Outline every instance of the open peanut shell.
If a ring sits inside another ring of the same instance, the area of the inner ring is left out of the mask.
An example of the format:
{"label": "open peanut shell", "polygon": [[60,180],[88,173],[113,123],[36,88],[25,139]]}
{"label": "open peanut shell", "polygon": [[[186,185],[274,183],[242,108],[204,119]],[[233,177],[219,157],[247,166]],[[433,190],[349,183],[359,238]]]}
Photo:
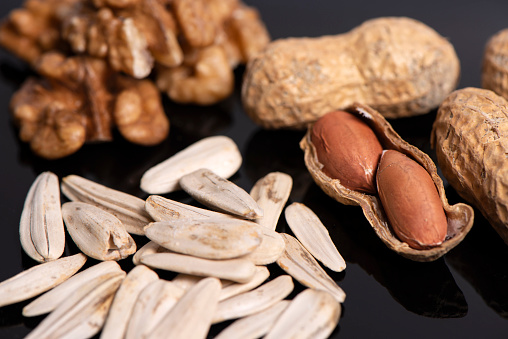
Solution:
{"label": "open peanut shell", "polygon": [[459,244],[472,227],[474,216],[473,208],[467,204],[461,203],[450,206],[446,197],[443,183],[437,172],[437,168],[428,155],[403,140],[381,114],[368,106],[355,103],[345,110],[358,116],[372,128],[384,148],[396,150],[407,155],[424,167],[430,175],[438,191],[448,221],[447,234],[445,241],[441,245],[428,249],[421,250],[411,248],[408,244],[399,240],[393,232],[387,219],[378,196],[361,193],[344,187],[338,179],[329,178],[322,170],[323,166],[318,160],[315,148],[311,141],[311,133],[313,124],[309,125],[306,135],[300,142],[300,146],[304,153],[305,164],[314,180],[327,195],[344,204],[351,205],[359,205],[362,209],[365,216],[378,236],[390,249],[407,258],[417,261],[432,261],[437,259]]}

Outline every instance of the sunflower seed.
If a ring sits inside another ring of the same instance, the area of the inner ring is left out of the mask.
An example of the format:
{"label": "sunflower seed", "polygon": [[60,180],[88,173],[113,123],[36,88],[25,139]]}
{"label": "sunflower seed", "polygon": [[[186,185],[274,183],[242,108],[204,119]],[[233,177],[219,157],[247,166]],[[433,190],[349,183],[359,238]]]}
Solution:
{"label": "sunflower seed", "polygon": [[262,337],[270,330],[280,315],[289,305],[290,301],[286,300],[282,300],[264,310],[237,320],[220,332],[214,339],[235,339],[239,338],[246,339],[254,339]]}
{"label": "sunflower seed", "polygon": [[116,275],[98,285],[90,284],[86,284],[82,286],[66,300],[62,303],[41,322],[26,338],[31,339],[58,338],[87,338],[92,337],[99,332],[102,327],[108,312],[116,290],[125,276],[125,272],[123,275]]}
{"label": "sunflower seed", "polygon": [[83,253],[97,260],[119,260],[125,258],[136,251],[136,245],[132,237],[128,234],[120,221],[113,215],[99,208],[89,204],[81,202],[68,202],[62,205],[62,213],[68,232],[73,240]]}
{"label": "sunflower seed", "polygon": [[341,305],[332,295],[322,290],[307,289],[297,295],[277,320],[270,332],[266,335],[265,339],[283,339],[287,338],[295,339],[314,338],[312,339],[328,338],[338,323],[341,311]]}
{"label": "sunflower seed", "polygon": [[143,235],[143,229],[152,219],[145,210],[145,201],[139,198],[129,194],[112,189],[92,181],[76,175],[70,175],[62,178],[61,191],[71,200],[85,202],[100,208],[112,214],[122,222],[127,232],[132,234]]}
{"label": "sunflower seed", "polygon": [[250,194],[264,212],[264,216],[256,220],[257,223],[270,229],[275,231],[281,212],[289,197],[292,187],[292,178],[287,174],[279,172],[272,172],[257,181],[251,190]]}
{"label": "sunflower seed", "polygon": [[123,339],[127,330],[128,323],[137,300],[137,298],[143,289],[152,282],[158,280],[158,276],[154,271],[143,265],[139,265],[131,270],[123,281],[115,295],[104,326],[102,330],[100,338],[109,339],[115,339],[113,338]]}
{"label": "sunflower seed", "polygon": [[185,204],[156,195],[152,195],[147,198],[145,205],[146,210],[155,221],[165,221],[179,219],[192,219],[196,220],[201,219],[206,219],[212,217],[219,217],[234,218],[233,216],[204,209]]}
{"label": "sunflower seed", "polygon": [[39,262],[44,262],[54,260],[60,257],[63,253],[65,246],[65,231],[62,216],[60,202],[60,194],[58,178],[54,173],[48,172],[42,172],[36,179],[31,186],[25,200],[24,207],[21,216],[19,227],[21,245],[24,250],[30,257]]}
{"label": "sunflower seed", "polygon": [[[205,277],[197,276],[186,274],[179,273],[176,277],[171,280],[171,282],[185,291],[189,290],[189,289],[203,279],[207,278]],[[237,283],[227,280],[220,280],[221,284],[221,295],[224,288]]]}
{"label": "sunflower seed", "polygon": [[282,254],[284,250],[285,246],[284,240],[279,233],[266,227],[260,226],[260,229],[262,233],[262,241],[260,246],[256,248],[253,252],[241,258],[251,261],[256,265],[267,265],[276,261]]}
{"label": "sunflower seed", "polygon": [[208,259],[232,259],[252,252],[261,244],[262,236],[260,228],[257,224],[239,219],[210,218],[202,220],[176,219],[178,220],[156,222],[149,224],[145,229],[146,236],[153,241],[166,248],[179,253],[186,254]]}
{"label": "sunflower seed", "polygon": [[140,263],[140,258],[145,255],[153,254],[158,253],[166,253],[170,251],[168,250],[163,247],[152,241],[149,241],[135,253],[132,260],[134,265],[139,265]]}
{"label": "sunflower seed", "polygon": [[345,301],[345,293],[321,267],[311,254],[303,247],[297,239],[287,234],[281,234],[286,243],[285,251],[277,261],[277,263],[280,267],[303,285],[308,287],[327,291],[335,297],[339,303]]}
{"label": "sunflower seed", "polygon": [[248,219],[256,219],[263,216],[263,211],[249,194],[244,190],[230,181],[221,177],[208,169],[203,168],[197,170],[182,177],[179,182],[181,188],[199,202],[208,207],[218,211],[233,214]]}
{"label": "sunflower seed", "polygon": [[266,283],[254,290],[234,296],[220,302],[214,315],[213,322],[216,323],[231,319],[240,318],[263,310],[271,306],[280,301],[290,294],[294,287],[294,285],[291,277],[287,275],[282,275],[269,282]]}
{"label": "sunflower seed", "polygon": [[86,261],[86,256],[80,253],[75,255],[40,264],[18,274],[0,283],[0,307],[29,299],[42,293],[58,285],[73,275],[83,266]]}
{"label": "sunflower seed", "polygon": [[141,189],[150,194],[161,194],[168,193],[180,189],[179,182],[181,177],[198,169],[203,168],[208,168],[224,178],[228,178],[232,175],[239,169],[242,162],[242,158],[237,146],[233,140],[225,136],[213,136],[201,140],[193,144],[164,161],[146,171],[141,179]]}
{"label": "sunflower seed", "polygon": [[201,280],[205,278],[205,277],[186,274],[180,273],[171,280],[172,283],[183,290],[186,291],[196,284]]}
{"label": "sunflower seed", "polygon": [[233,283],[226,285],[222,281],[222,287],[219,300],[221,301],[237,295],[245,292],[249,291],[258,286],[262,283],[269,277],[270,273],[268,269],[264,266],[256,266],[256,272],[253,278],[249,281],[245,283]]}
{"label": "sunflower seed", "polygon": [[137,299],[128,324],[125,339],[135,339],[146,338],[147,336],[177,302],[183,296],[184,291],[171,282],[159,279],[147,285],[140,293]]}
{"label": "sunflower seed", "polygon": [[29,304],[23,308],[23,315],[27,317],[36,316],[51,312],[60,304],[67,299],[77,290],[82,286],[86,284],[89,284],[97,278],[102,278],[103,281],[115,274],[120,275],[124,274],[124,272],[116,262],[109,261],[107,262],[102,262],[90,267],[83,271],[78,273],[54,288],[40,296]]}
{"label": "sunflower seed", "polygon": [[216,309],[220,292],[220,281],[215,278],[205,278],[199,282],[188,291],[183,296],[177,303],[156,326],[147,338],[153,339],[164,338],[181,338],[192,339],[205,338],[211,325],[211,321]]}
{"label": "sunflower seed", "polygon": [[174,253],[159,253],[155,254],[145,255],[140,258],[141,263],[151,267],[175,272],[201,276],[208,276],[235,281],[241,283],[245,283],[251,280],[256,271],[256,266],[251,262],[244,259],[212,260]]}
{"label": "sunflower seed", "polygon": [[346,263],[338,251],[329,235],[328,231],[314,212],[302,203],[293,203],[285,209],[285,216],[286,220],[293,233],[302,244],[315,258],[323,263],[327,267],[334,271],[339,272],[346,268]]}

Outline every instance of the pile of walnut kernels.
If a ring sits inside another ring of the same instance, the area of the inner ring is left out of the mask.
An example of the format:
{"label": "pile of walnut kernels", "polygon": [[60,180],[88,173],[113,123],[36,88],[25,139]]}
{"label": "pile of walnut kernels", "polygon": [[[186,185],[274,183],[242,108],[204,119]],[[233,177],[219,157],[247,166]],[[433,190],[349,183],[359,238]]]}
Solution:
{"label": "pile of walnut kernels", "polygon": [[11,110],[22,141],[27,142],[36,154],[47,159],[61,158],[76,152],[85,142],[110,141],[112,137],[112,128],[116,127],[124,138],[131,142],[143,145],[156,145],[168,136],[169,122],[161,104],[160,91],[166,93],[174,102],[204,105],[213,104],[229,96],[234,88],[233,70],[239,63],[244,63],[267,44],[270,39],[267,31],[256,10],[245,5],[238,0],[26,0],[22,8],[13,10],[0,26],[0,45],[28,63],[41,77],[27,79],[11,100]]}

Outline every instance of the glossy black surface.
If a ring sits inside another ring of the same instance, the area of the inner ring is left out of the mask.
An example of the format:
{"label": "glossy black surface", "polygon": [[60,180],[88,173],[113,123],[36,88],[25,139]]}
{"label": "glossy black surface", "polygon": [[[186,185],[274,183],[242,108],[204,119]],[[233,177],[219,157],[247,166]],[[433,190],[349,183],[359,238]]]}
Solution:
{"label": "glossy black surface", "polygon": [[[148,196],[139,189],[139,180],[144,171],[192,143],[206,136],[222,134],[232,137],[238,144],[244,158],[242,168],[231,180],[249,191],[257,179],[272,171],[283,171],[293,175],[294,187],[289,202],[303,202],[313,209],[327,227],[339,250],[347,261],[347,269],[341,273],[329,272],[345,291],[347,295],[339,325],[332,334],[334,338],[506,338],[508,334],[508,248],[481,215],[477,212],[473,229],[461,244],[442,258],[432,263],[411,262],[388,250],[375,235],[359,208],[341,205],[325,195],[313,182],[306,170],[298,143],[304,133],[292,131],[265,131],[253,124],[242,110],[239,91],[243,69],[238,69],[236,91],[230,99],[212,107],[179,106],[164,100],[171,123],[170,138],[157,147],[146,148],[127,143],[117,134],[114,143],[87,145],[74,155],[58,161],[45,161],[33,156],[27,146],[19,142],[8,111],[10,97],[29,73],[27,66],[1,50],[0,55],[0,233],[0,282],[36,264],[23,253],[19,243],[18,224],[26,193],[32,182],[40,172],[50,170],[59,175],[77,174],[143,198]],[[449,39],[454,46],[461,61],[462,71],[459,87],[480,86],[481,64],[484,46],[488,38],[503,28],[508,28],[508,2],[504,0],[494,1],[365,1],[331,1],[251,0],[245,2],[258,8],[273,38],[293,36],[315,36],[346,32],[367,19],[382,16],[407,16],[423,21]],[[0,338],[22,338],[41,321],[42,317],[31,319],[21,317],[21,309],[27,302],[0,308]],[[435,111],[425,116],[393,122],[393,126],[406,140],[432,155],[429,138]],[[2,1],[0,5],[0,17],[5,17],[11,9],[20,6],[21,1]],[[185,202],[194,202],[179,191],[167,196]],[[461,201],[452,188],[447,188],[450,202]],[[290,232],[282,218],[277,230]],[[131,268],[130,259],[121,264],[127,269]],[[270,269],[276,275],[281,271],[272,265]],[[75,252],[75,248],[69,244],[67,254]],[[141,238],[135,237],[140,245],[145,241]],[[220,328],[215,326],[211,332],[216,333]]]}

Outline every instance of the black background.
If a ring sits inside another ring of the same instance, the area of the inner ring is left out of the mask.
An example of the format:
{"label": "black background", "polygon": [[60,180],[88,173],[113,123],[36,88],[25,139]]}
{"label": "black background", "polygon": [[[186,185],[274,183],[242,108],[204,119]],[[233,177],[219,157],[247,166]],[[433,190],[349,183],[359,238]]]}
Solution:
{"label": "black background", "polygon": [[[10,97],[29,73],[27,67],[4,51],[0,51],[0,275],[2,281],[36,264],[22,252],[19,242],[18,223],[26,193],[36,176],[43,171],[50,170],[62,177],[69,174],[77,174],[146,199],[146,194],[139,189],[139,180],[144,171],[201,138],[212,135],[228,135],[236,141],[242,153],[244,161],[240,171],[230,179],[247,190],[261,177],[272,171],[283,171],[293,175],[294,187],[289,202],[303,202],[312,208],[328,228],[339,250],[348,263],[344,273],[329,273],[347,293],[340,322],[332,338],[506,338],[508,334],[508,248],[477,210],[473,229],[462,243],[442,258],[432,263],[416,263],[403,258],[388,250],[374,234],[359,208],[341,205],[325,195],[313,182],[303,165],[303,154],[297,145],[304,133],[292,131],[266,131],[253,124],[243,112],[239,92],[243,69],[236,69],[237,87],[232,97],[213,107],[179,106],[164,98],[165,107],[171,123],[170,138],[157,147],[145,148],[127,143],[118,135],[113,143],[87,145],[74,155],[58,161],[46,161],[33,156],[27,146],[19,142],[8,109]],[[488,38],[500,30],[508,27],[508,2],[504,0],[492,1],[395,1],[341,1],[249,0],[247,4],[257,7],[273,39],[294,36],[314,36],[343,33],[371,18],[383,16],[408,16],[419,20],[434,28],[455,46],[462,68],[459,88],[470,86],[479,87],[483,50]],[[433,156],[428,142],[435,111],[420,117],[391,122],[404,139]],[[0,338],[22,338],[43,318],[27,319],[21,316],[21,309],[25,302],[0,309]],[[5,17],[10,10],[21,5],[22,1],[1,1],[0,17]],[[194,203],[180,191],[166,196],[182,201]],[[462,201],[449,187],[446,191],[451,202]],[[282,219],[277,230],[288,231]],[[130,260],[121,263],[126,269],[130,269]],[[73,253],[76,249],[69,245],[66,254]],[[273,265],[269,267],[276,275],[279,271]],[[137,237],[141,245],[145,240]]]}

